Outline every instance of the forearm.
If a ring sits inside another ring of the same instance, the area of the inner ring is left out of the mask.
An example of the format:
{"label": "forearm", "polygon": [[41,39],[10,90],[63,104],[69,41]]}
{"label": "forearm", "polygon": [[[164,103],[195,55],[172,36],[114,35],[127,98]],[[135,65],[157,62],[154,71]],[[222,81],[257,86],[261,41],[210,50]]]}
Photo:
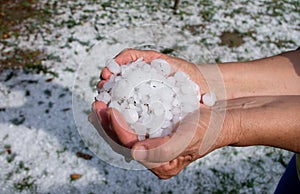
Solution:
{"label": "forearm", "polygon": [[236,135],[231,144],[237,146],[242,146],[263,145],[276,147],[300,153],[300,96],[281,96],[279,97],[264,97],[246,98],[242,100],[236,100],[235,106],[229,107],[229,111],[239,111],[239,120],[236,124]]}
{"label": "forearm", "polygon": [[285,53],[275,56],[258,60],[247,62],[238,62],[219,64],[219,68],[222,74],[226,91],[226,98],[229,99],[248,96],[282,95],[300,95],[300,50]]}

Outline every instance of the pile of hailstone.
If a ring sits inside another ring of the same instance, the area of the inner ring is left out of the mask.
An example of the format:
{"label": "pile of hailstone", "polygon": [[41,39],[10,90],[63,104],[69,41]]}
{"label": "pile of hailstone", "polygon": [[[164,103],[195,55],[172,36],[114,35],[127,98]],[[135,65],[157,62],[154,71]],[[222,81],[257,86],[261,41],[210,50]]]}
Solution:
{"label": "pile of hailstone", "polygon": [[96,99],[105,103],[110,107],[117,109],[122,114],[129,125],[135,132],[138,136],[139,140],[143,140],[146,138],[151,138],[164,136],[170,134],[175,125],[186,115],[194,111],[199,108],[200,96],[199,86],[191,80],[186,73],[179,71],[171,74],[171,67],[168,62],[162,59],[155,59],[149,64],[145,62],[141,58],[136,61],[125,65],[119,65],[113,60],[108,61],[106,66],[112,73],[109,79],[98,92]]}

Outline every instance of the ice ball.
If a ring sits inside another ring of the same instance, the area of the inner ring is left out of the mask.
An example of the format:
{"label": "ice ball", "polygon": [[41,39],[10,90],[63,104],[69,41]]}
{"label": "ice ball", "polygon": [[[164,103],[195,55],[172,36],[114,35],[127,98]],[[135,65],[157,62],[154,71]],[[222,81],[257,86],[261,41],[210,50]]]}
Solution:
{"label": "ice ball", "polygon": [[[148,64],[141,58],[137,60],[121,66],[117,64],[114,60],[108,60],[107,67],[112,73],[110,79],[99,89],[99,93],[95,100],[102,101],[112,108],[116,109],[122,114],[129,125],[137,135],[139,140],[141,140],[169,135],[176,124],[189,113],[194,111],[199,108],[200,96],[199,86],[190,79],[189,75],[184,72],[178,71],[170,75],[172,69],[170,64],[166,60],[160,59],[154,59]],[[205,97],[205,102],[211,105],[215,98],[211,95]]]}
{"label": "ice ball", "polygon": [[202,99],[203,103],[204,104],[208,106],[213,106],[215,104],[216,100],[216,96],[215,94],[211,92],[212,93],[207,93],[203,95]]}

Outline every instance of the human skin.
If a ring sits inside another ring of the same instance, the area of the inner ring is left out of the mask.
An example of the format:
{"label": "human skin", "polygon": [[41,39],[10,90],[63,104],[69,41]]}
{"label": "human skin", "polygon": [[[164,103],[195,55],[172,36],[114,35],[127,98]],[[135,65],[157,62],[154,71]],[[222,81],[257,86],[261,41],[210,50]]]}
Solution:
{"label": "human skin", "polygon": [[[280,54],[280,55],[270,57],[247,62],[233,62],[217,64],[219,70],[222,78],[226,92],[225,96],[218,94],[218,91],[213,91],[220,97],[219,100],[226,100],[240,97],[261,96],[270,95],[268,96],[279,95],[300,95],[300,85],[298,84],[300,80],[300,50],[296,50]],[[172,66],[174,70],[180,70],[185,72],[190,75],[192,80],[196,82],[201,88],[201,93],[205,93],[209,91],[209,87],[206,79],[211,79],[211,85],[215,84],[216,67],[213,65],[208,65],[202,64],[197,66],[180,58],[172,57],[155,51],[149,50],[144,50],[126,49],[117,55],[115,59],[118,64],[126,64],[130,61],[134,61],[141,57],[147,62],[149,62],[157,58],[161,58],[167,60]],[[104,68],[102,72],[103,82],[108,79],[111,74],[107,68]]]}
{"label": "human skin", "polygon": [[[180,128],[172,135],[160,138],[148,139],[144,141],[138,142],[136,136],[128,126],[120,114],[115,110],[106,108],[98,102],[93,103],[93,116],[90,116],[90,120],[95,126],[99,118],[101,123],[109,137],[128,148],[130,148],[132,157],[147,167],[160,178],[167,179],[177,174],[186,166],[195,160],[205,155],[218,148],[230,145],[235,146],[268,145],[300,153],[300,143],[298,143],[300,138],[300,117],[298,116],[300,112],[300,88],[299,63],[300,51],[294,51],[272,57],[243,63],[227,63],[218,65],[223,78],[226,95],[218,101],[213,108],[207,107],[201,104],[200,112],[201,118],[199,118],[197,123],[193,122],[196,114],[190,115],[183,120]],[[142,57],[148,62],[156,58],[162,58],[168,61],[173,66],[175,70],[181,70],[187,72],[195,82],[201,86],[201,92],[205,93],[209,91],[209,87],[201,73],[210,74],[214,70],[208,65],[200,65],[200,72],[193,69],[191,64],[183,60],[152,51],[129,50],[122,51],[115,59],[117,63],[124,64]],[[220,118],[222,123],[212,144],[202,151],[198,149],[205,144],[203,138],[208,131],[209,126],[213,124],[212,120]],[[105,80],[109,77],[110,72],[105,70],[102,75]],[[224,121],[219,115],[225,112]],[[222,97],[217,89],[217,96]],[[189,139],[189,142],[184,142],[184,139]],[[223,102],[226,102],[226,107],[223,106]],[[122,153],[119,148],[118,152]]]}

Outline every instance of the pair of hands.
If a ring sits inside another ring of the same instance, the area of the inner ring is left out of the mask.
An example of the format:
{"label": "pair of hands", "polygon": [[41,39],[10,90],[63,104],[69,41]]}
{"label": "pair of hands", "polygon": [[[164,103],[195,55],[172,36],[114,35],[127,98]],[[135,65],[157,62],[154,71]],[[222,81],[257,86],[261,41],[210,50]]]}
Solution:
{"label": "pair of hands", "polygon": [[[225,112],[222,107],[222,102],[217,102],[213,109],[200,103],[200,110],[186,116],[180,123],[171,135],[159,138],[153,138],[142,141],[138,141],[137,136],[128,125],[120,112],[115,109],[109,108],[104,102],[95,101],[92,105],[92,112],[89,116],[89,120],[105,140],[109,143],[113,150],[123,155],[126,160],[137,160],[159,177],[163,179],[167,179],[177,174],[190,163],[214,150],[227,144],[221,136],[224,117]],[[115,60],[120,66],[136,60],[142,57],[144,61],[149,62],[158,58],[166,60],[172,67],[174,71],[183,71],[189,75],[191,79],[201,87],[201,92],[208,92],[207,85],[197,66],[182,59],[166,55],[155,51],[143,50],[126,49],[116,56]],[[112,74],[107,68],[103,68],[101,76],[103,79],[97,84],[100,89]],[[227,126],[232,125],[228,122]]]}

